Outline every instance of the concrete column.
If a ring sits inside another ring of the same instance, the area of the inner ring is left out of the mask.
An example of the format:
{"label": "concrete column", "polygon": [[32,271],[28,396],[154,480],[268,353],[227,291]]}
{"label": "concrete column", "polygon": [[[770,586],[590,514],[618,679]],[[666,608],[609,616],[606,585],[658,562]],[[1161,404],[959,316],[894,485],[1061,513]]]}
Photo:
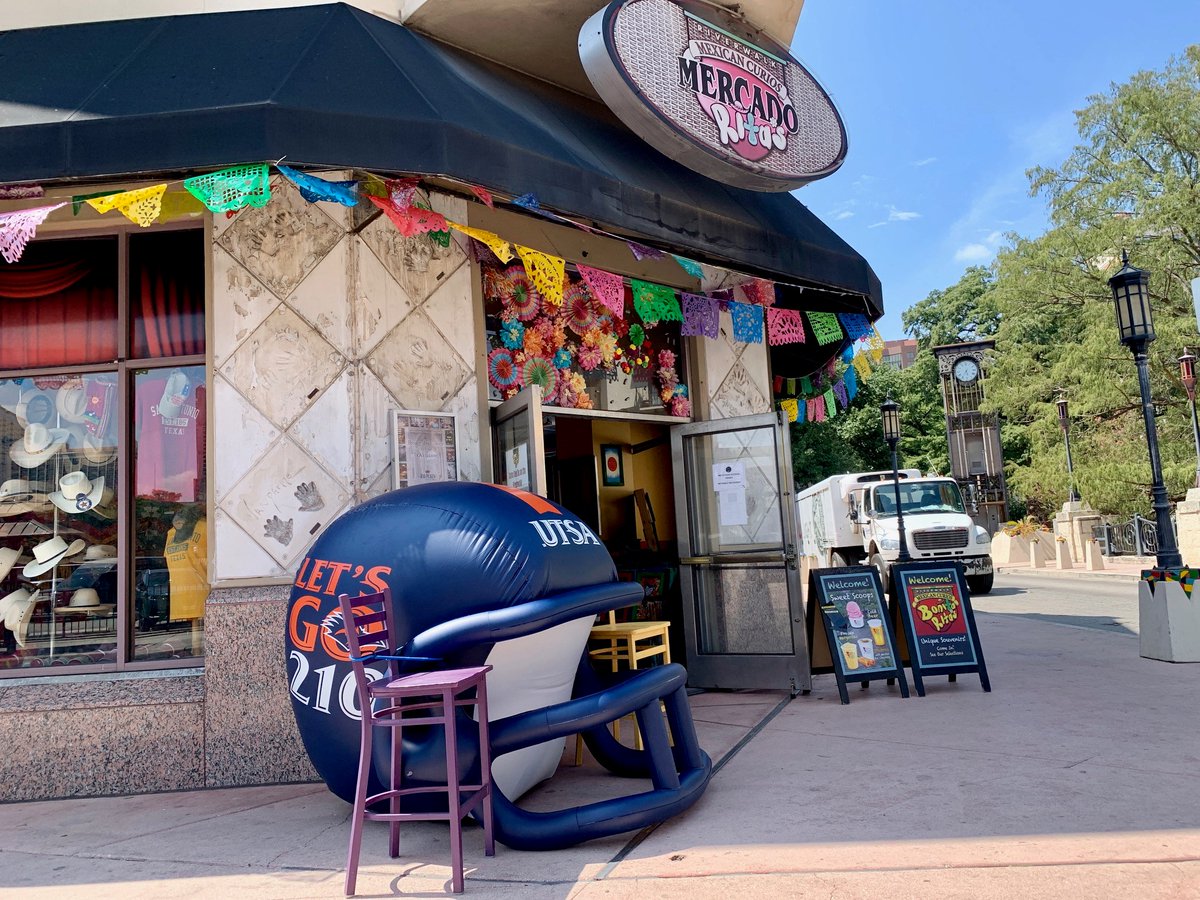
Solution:
{"label": "concrete column", "polygon": [[1185,565],[1190,566],[1200,565],[1200,488],[1192,488],[1187,491],[1186,499],[1177,505],[1176,510],[1179,548]]}

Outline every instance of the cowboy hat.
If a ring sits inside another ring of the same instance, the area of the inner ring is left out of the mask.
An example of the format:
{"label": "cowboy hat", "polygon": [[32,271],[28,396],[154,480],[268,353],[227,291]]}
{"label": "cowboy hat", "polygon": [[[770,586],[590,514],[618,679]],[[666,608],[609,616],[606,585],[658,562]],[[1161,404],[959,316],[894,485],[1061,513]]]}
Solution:
{"label": "cowboy hat", "polygon": [[88,546],[85,553],[85,559],[90,561],[110,559],[116,557],[116,549],[113,545],[101,544]]}
{"label": "cowboy hat", "polygon": [[98,612],[108,612],[115,608],[115,604],[101,604],[98,592],[93,588],[85,587],[74,590],[68,606],[59,608],[56,612],[66,612],[70,613],[79,612],[93,613]]}
{"label": "cowboy hat", "polygon": [[4,624],[10,608],[19,600],[23,601],[28,598],[29,594],[28,589],[20,588],[0,598],[0,625]]}
{"label": "cowboy hat", "polygon": [[55,403],[46,392],[36,388],[22,392],[14,411],[21,426],[26,428],[31,424],[47,425],[55,419]]}
{"label": "cowboy hat", "polygon": [[56,392],[55,403],[58,412],[62,420],[73,423],[83,423],[88,421],[85,415],[87,411],[88,399],[81,380],[65,384]]}
{"label": "cowboy hat", "polygon": [[9,548],[0,548],[0,583],[6,577],[21,554],[21,548]]}
{"label": "cowboy hat", "polygon": [[9,479],[0,486],[0,517],[16,516],[28,512],[39,512],[50,508],[46,493],[49,488],[48,483],[19,479]]}
{"label": "cowboy hat", "polygon": [[20,381],[16,380],[0,380],[0,407],[9,412],[14,413],[20,400],[21,392]]}
{"label": "cowboy hat", "polygon": [[4,622],[7,628],[14,633],[18,645],[25,647],[28,626],[40,597],[40,591],[35,591],[31,596],[27,591],[21,590],[17,594],[24,594],[24,597],[18,596],[11,600],[7,609]]}
{"label": "cowboy hat", "polygon": [[67,440],[69,434],[66,429],[48,429],[44,424],[33,422],[26,427],[23,441],[13,444],[10,451],[11,459],[23,468],[33,468],[42,464],[51,458]]}
{"label": "cowboy hat", "polygon": [[73,514],[87,512],[100,503],[104,492],[104,478],[90,479],[81,471],[74,471],[63,475],[59,480],[59,490],[51,493],[48,498],[61,510]]}
{"label": "cowboy hat", "polygon": [[79,448],[81,454],[86,462],[93,465],[102,465],[108,463],[116,456],[117,448],[113,445],[106,444],[103,438],[94,434],[85,429],[82,433]]}
{"label": "cowboy hat", "polygon": [[22,571],[25,577],[32,579],[52,569],[65,558],[77,554],[84,549],[86,542],[82,539],[77,539],[68,546],[62,537],[56,535],[45,541],[33,547],[34,560],[28,563]]}

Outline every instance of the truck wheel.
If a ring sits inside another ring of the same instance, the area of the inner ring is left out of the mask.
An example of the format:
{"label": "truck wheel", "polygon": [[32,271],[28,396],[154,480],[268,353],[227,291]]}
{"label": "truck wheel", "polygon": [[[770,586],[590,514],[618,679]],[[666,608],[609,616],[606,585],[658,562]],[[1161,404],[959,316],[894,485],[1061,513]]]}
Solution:
{"label": "truck wheel", "polygon": [[831,556],[832,567],[847,567],[853,565],[853,564],[842,552],[834,551]]}
{"label": "truck wheel", "polygon": [[972,595],[983,595],[988,593],[992,590],[994,582],[994,573],[989,573],[985,575],[967,576],[967,585]]}
{"label": "truck wheel", "polygon": [[870,563],[876,568],[880,575],[883,590],[885,594],[888,592],[888,569],[886,560],[878,553],[871,556]]}

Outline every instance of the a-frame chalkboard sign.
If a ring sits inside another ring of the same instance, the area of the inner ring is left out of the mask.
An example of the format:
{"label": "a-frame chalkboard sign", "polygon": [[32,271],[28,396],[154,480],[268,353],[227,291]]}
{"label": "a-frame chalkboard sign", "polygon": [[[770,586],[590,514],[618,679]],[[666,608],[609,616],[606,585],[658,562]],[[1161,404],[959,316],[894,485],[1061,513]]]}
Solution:
{"label": "a-frame chalkboard sign", "polygon": [[912,673],[914,686],[919,696],[925,696],[923,678],[935,675],[949,675],[951,681],[960,673],[978,673],[984,691],[991,692],[990,684],[962,566],[954,560],[895,563],[889,573],[892,618],[895,631],[899,634],[902,625],[904,642],[900,649],[900,659],[907,657]]}
{"label": "a-frame chalkboard sign", "polygon": [[897,652],[894,628],[883,601],[883,590],[877,570],[870,566],[819,568],[810,572],[807,611],[808,635],[814,663],[818,657],[816,611],[819,607],[829,657],[837,682],[841,703],[849,704],[847,683],[898,679],[902,697],[909,697],[908,683]]}

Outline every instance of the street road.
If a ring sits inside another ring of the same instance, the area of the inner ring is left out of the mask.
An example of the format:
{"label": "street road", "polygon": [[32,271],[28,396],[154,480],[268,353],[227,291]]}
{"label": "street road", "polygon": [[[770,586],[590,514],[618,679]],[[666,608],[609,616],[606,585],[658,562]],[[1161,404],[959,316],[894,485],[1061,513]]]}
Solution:
{"label": "street road", "polygon": [[1137,584],[1129,581],[1036,574],[1001,573],[996,577],[994,590],[987,595],[973,596],[972,601],[975,611],[996,614],[1020,616],[1061,626],[1093,628],[1113,633],[1136,636],[1138,632]]}

